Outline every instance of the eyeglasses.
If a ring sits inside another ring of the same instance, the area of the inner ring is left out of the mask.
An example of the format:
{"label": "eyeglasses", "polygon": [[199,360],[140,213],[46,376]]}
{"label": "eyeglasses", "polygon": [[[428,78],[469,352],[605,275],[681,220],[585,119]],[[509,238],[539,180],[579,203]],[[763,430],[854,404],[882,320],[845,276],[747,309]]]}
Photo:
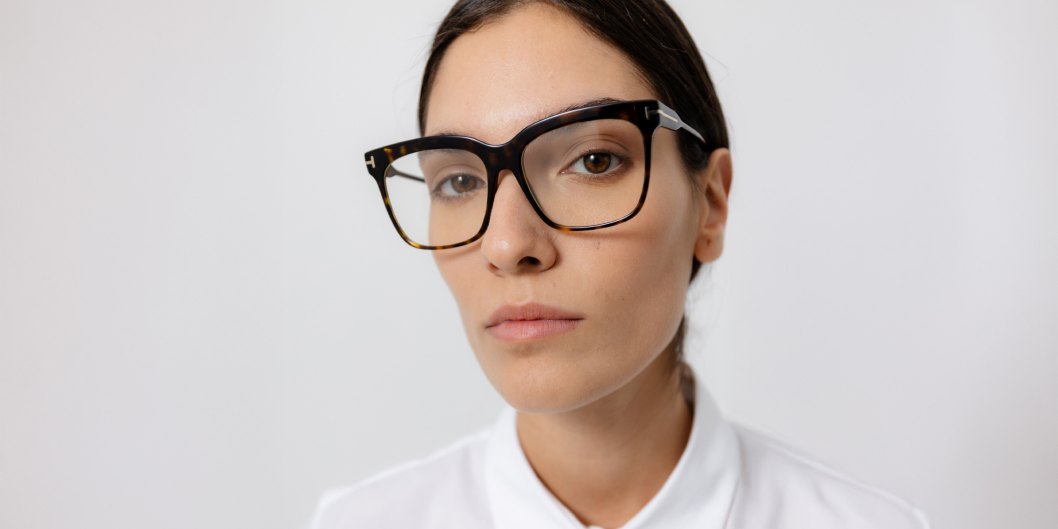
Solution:
{"label": "eyeglasses", "polygon": [[481,238],[487,229],[501,171],[510,170],[534,210],[549,227],[565,231],[583,231],[603,228],[626,222],[638,213],[645,202],[649,182],[652,136],[659,127],[676,131],[685,130],[706,145],[702,135],[681,120],[677,113],[658,100],[639,100],[600,104],[559,113],[528,126],[503,145],[491,145],[470,137],[445,135],[424,137],[390,145],[365,153],[365,163],[377,184],[392,223],[402,238],[411,246],[431,251],[465,246]]}

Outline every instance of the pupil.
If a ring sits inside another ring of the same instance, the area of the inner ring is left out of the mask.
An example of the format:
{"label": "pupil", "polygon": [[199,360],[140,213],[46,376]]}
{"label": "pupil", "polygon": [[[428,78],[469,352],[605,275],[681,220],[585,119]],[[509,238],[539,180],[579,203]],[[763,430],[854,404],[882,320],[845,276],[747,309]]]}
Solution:
{"label": "pupil", "polygon": [[584,157],[585,167],[589,172],[596,174],[603,173],[610,167],[612,160],[611,155],[603,153],[592,153]]}

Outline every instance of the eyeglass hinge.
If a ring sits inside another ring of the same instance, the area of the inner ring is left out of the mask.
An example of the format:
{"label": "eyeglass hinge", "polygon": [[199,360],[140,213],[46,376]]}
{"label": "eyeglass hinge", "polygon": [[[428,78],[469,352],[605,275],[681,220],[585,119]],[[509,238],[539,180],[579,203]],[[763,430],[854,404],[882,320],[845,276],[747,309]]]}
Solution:
{"label": "eyeglass hinge", "polygon": [[662,110],[660,109],[655,109],[646,109],[646,115],[648,119],[652,113],[656,113],[669,120],[675,123],[681,123],[680,117],[670,115]]}

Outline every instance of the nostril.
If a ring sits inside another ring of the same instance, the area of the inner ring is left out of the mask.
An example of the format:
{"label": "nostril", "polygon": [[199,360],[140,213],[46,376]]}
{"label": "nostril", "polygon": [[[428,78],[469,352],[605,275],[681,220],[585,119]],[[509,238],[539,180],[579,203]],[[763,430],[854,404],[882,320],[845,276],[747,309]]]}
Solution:
{"label": "nostril", "polygon": [[535,267],[540,265],[540,261],[538,258],[531,256],[527,256],[522,258],[519,262],[520,265],[530,266]]}

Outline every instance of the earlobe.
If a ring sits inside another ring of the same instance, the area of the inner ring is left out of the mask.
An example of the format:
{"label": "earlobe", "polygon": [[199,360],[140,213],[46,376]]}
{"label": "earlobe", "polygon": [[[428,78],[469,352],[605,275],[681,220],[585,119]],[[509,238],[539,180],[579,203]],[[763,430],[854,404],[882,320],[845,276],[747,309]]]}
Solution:
{"label": "earlobe", "polygon": [[730,152],[727,148],[718,148],[712,152],[707,167],[698,174],[699,188],[704,195],[705,202],[699,211],[698,228],[694,254],[699,262],[706,263],[714,261],[722,254],[724,233],[727,219],[729,198],[733,175],[733,170]]}

